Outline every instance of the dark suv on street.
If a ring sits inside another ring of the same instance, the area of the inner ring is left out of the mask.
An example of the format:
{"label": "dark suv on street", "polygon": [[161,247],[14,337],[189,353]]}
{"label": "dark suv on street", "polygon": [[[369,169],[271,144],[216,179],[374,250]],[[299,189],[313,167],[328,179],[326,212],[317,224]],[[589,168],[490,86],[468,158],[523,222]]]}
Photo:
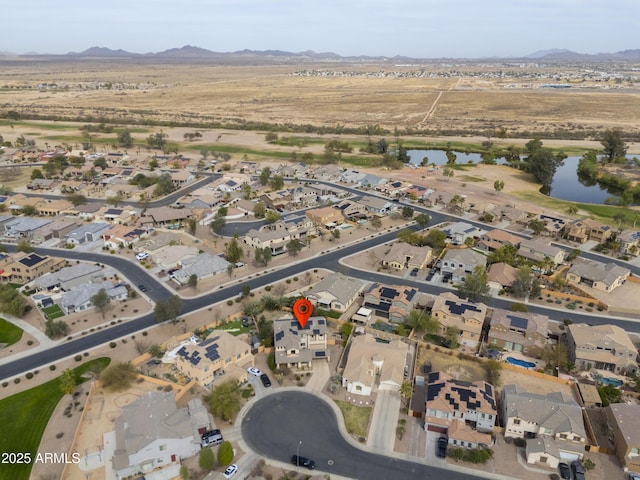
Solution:
{"label": "dark suv on street", "polygon": [[316,462],[311,459],[302,456],[294,455],[291,458],[291,463],[296,466],[303,466],[309,469],[315,469],[316,465],[315,463]]}

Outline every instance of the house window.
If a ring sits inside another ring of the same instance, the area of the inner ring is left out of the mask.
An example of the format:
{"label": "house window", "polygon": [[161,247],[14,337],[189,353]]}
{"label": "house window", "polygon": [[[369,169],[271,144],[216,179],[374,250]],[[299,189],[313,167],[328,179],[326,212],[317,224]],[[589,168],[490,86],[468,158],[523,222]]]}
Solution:
{"label": "house window", "polygon": [[483,412],[481,415],[482,420],[483,418],[484,420],[486,416]]}
{"label": "house window", "polygon": [[562,439],[566,439],[569,437],[565,434],[561,434],[558,436]]}
{"label": "house window", "polygon": [[513,422],[514,425],[520,425],[521,422],[520,419],[514,419]]}
{"label": "house window", "polygon": [[548,457],[542,456],[540,458],[540,463],[547,463]]}
{"label": "house window", "polygon": [[160,451],[165,451],[167,448],[166,444],[162,445],[160,445],[159,448]]}

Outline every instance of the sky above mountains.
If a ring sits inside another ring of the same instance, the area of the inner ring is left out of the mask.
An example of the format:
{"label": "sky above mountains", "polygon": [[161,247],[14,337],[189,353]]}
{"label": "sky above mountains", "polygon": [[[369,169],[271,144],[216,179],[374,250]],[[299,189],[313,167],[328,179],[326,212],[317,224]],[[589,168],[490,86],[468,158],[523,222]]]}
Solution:
{"label": "sky above mountains", "polygon": [[523,56],[539,50],[561,48],[591,54],[640,48],[636,25],[640,16],[640,2],[633,0],[463,0],[123,0],[96,2],[84,0],[23,0],[3,9],[0,50],[20,54],[32,52],[57,54],[83,50],[96,45],[138,53],[155,52],[188,44],[220,52],[227,52],[245,49],[332,52],[345,56],[357,55],[388,56],[402,55],[419,58],[463,58]]}

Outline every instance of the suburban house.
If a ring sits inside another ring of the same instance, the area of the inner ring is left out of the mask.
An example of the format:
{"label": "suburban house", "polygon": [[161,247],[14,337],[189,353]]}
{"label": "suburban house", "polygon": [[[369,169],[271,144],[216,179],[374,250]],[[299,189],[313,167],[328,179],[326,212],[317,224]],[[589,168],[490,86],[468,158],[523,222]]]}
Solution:
{"label": "suburban house", "polygon": [[353,304],[360,295],[364,289],[364,283],[360,280],[349,277],[337,272],[332,272],[306,292],[306,298],[313,304],[321,308],[342,312],[346,312],[349,307]]}
{"label": "suburban house", "polygon": [[399,391],[404,377],[404,369],[407,361],[408,345],[398,340],[394,340],[387,344],[377,342],[375,337],[369,334],[354,336],[350,346],[346,365],[342,374],[342,385],[346,388],[348,393],[356,395],[369,396],[377,390],[384,390]]}
{"label": "suburban house", "polygon": [[614,231],[611,227],[595,220],[587,218],[583,219],[575,220],[566,225],[564,230],[567,240],[581,244],[589,240],[602,243],[609,239]]}
{"label": "suburban house", "polygon": [[38,291],[48,291],[56,289],[67,291],[77,286],[89,283],[95,283],[105,279],[105,270],[99,265],[84,262],[61,268],[57,271],[45,274],[35,279],[32,284],[33,288]]}
{"label": "suburban house", "polygon": [[577,258],[567,273],[566,276],[567,281],[577,284],[580,286],[585,285],[589,287],[609,293],[616,288],[624,284],[631,273],[629,269],[618,265],[614,263],[603,263],[596,261]]}
{"label": "suburban house", "polygon": [[57,200],[48,200],[40,204],[38,208],[38,214],[42,216],[55,216],[65,214],[73,205],[71,202],[65,199],[59,199]]}
{"label": "suburban house", "polygon": [[614,403],[604,408],[604,412],[611,438],[615,446],[615,453],[622,465],[624,470],[636,472],[640,471],[640,406],[636,404]]}
{"label": "suburban house", "polygon": [[562,262],[564,258],[564,250],[558,247],[553,246],[550,241],[539,239],[523,239],[520,244],[517,254],[534,262],[542,262],[548,259],[556,266]]}
{"label": "suburban house", "polygon": [[525,451],[527,462],[531,464],[543,464],[555,469],[561,461],[567,462],[582,459],[584,455],[587,436],[583,420],[582,408],[571,398],[560,392],[554,392],[543,395],[521,390],[516,384],[504,385],[502,396],[502,413],[505,426],[504,435],[508,438],[522,438],[527,440]]}
{"label": "suburban house", "polygon": [[519,352],[531,357],[538,357],[542,352],[547,342],[548,328],[548,317],[544,315],[527,312],[514,312],[495,308],[491,318],[490,328],[488,336],[488,343],[492,346],[496,346],[503,350]]}
{"label": "suburban house", "polygon": [[166,470],[166,478],[174,478],[178,476],[182,460],[197,454],[200,449],[200,434],[211,427],[202,403],[197,399],[189,403],[187,408],[178,409],[173,394],[165,392],[148,392],[128,405],[122,407],[122,415],[115,419],[115,447],[112,463],[114,473],[120,478],[149,474],[158,469]]}
{"label": "suburban house", "polygon": [[199,281],[211,276],[226,272],[231,265],[230,263],[220,256],[206,253],[202,253],[194,256],[183,256],[180,260],[180,269],[174,272],[173,280],[178,283],[183,285],[188,284],[190,277],[195,274]]}
{"label": "suburban house", "polygon": [[461,245],[465,243],[465,240],[469,239],[473,240],[479,238],[487,232],[479,228],[466,222],[456,222],[443,228],[442,231],[447,235],[447,239],[454,245]]}
{"label": "suburban house", "polygon": [[304,329],[294,317],[278,319],[274,321],[274,335],[275,359],[277,367],[283,365],[288,367],[303,368],[312,368],[312,360],[329,360],[329,351],[327,347],[327,323],[325,317],[309,317]]}
{"label": "suburban house", "polygon": [[240,191],[242,187],[242,185],[232,179],[228,179],[216,187],[221,191],[224,192],[233,192]]}
{"label": "suburban house", "polygon": [[447,249],[441,260],[441,271],[444,278],[450,280],[454,283],[459,283],[464,281],[467,274],[472,273],[477,266],[486,266],[486,256],[471,249],[466,248],[454,249]]}
{"label": "suburban house", "polygon": [[66,242],[77,246],[87,242],[92,242],[100,240],[105,233],[113,227],[107,223],[95,222],[97,223],[89,223],[81,225],[67,234],[65,238]]}
{"label": "suburban house", "polygon": [[457,340],[461,345],[469,347],[476,347],[480,340],[483,325],[487,311],[487,307],[482,303],[475,303],[462,300],[454,294],[450,292],[445,292],[436,297],[433,304],[431,314],[441,325],[441,335],[446,335],[448,329],[458,329],[459,332]]}
{"label": "suburban house", "polygon": [[319,227],[323,227],[328,230],[332,230],[345,222],[345,218],[341,211],[331,206],[307,210],[306,213],[307,218],[315,225]]}
{"label": "suburban house", "polygon": [[629,373],[636,373],[638,368],[637,359],[638,353],[628,334],[620,327],[613,325],[598,325],[590,326],[586,324],[569,324],[567,328],[567,338],[570,360],[579,368],[589,370],[593,368],[622,374]]}
{"label": "suburban house", "polygon": [[480,249],[486,252],[492,252],[498,250],[503,247],[509,245],[514,246],[518,248],[522,239],[522,238],[514,235],[504,230],[498,229],[494,229],[485,233],[481,236],[477,246]]}
{"label": "suburban house", "polygon": [[119,224],[114,226],[102,234],[101,236],[104,242],[104,246],[109,249],[116,250],[119,248],[127,248],[131,245],[135,244],[142,239],[147,237],[149,234],[149,230],[145,228],[132,227]]}
{"label": "suburban house", "polygon": [[420,247],[411,245],[403,242],[394,242],[388,252],[387,251],[382,260],[382,266],[398,270],[418,268],[416,269],[425,269],[432,256],[432,249],[427,246]]}
{"label": "suburban house", "polygon": [[[497,418],[497,409],[493,386],[484,381],[471,382],[456,380],[442,372],[433,372],[428,375],[425,407],[425,430],[448,434],[449,443],[453,445],[472,448],[480,446],[489,446],[493,443],[491,437]],[[473,441],[468,433],[471,429],[482,435],[473,435]]]}
{"label": "suburban house", "polygon": [[64,238],[64,236],[79,226],[75,221],[65,220],[54,220],[53,222],[38,228],[32,233],[32,240],[36,243],[42,243],[54,239],[59,239]]}
{"label": "suburban house", "polygon": [[374,283],[365,291],[364,303],[363,307],[372,309],[376,316],[386,319],[394,323],[403,323],[411,311],[418,300],[419,292],[417,289],[410,287],[396,286],[392,285],[388,286],[380,283]]}
{"label": "suburban house", "polygon": [[222,330],[214,330],[206,339],[194,345],[190,343],[184,345],[177,351],[175,364],[177,369],[186,376],[205,388],[209,389],[218,381],[223,382],[231,378],[241,383],[247,380],[247,367],[254,365],[254,360],[249,343]]}
{"label": "suburban house", "polygon": [[616,237],[616,239],[620,244],[619,252],[623,255],[637,256],[640,251],[638,247],[640,243],[640,232],[637,231],[625,230]]}
{"label": "suburban house", "polygon": [[94,307],[91,298],[97,294],[103,288],[112,302],[126,300],[128,297],[128,290],[123,284],[115,285],[109,281],[101,283],[91,283],[83,284],[73,287],[69,291],[62,294],[60,302],[62,310],[67,314],[83,311]]}
{"label": "suburban house", "polygon": [[365,196],[357,201],[362,205],[364,205],[367,211],[374,214],[381,215],[386,215],[391,212],[397,209],[397,204],[386,199],[378,197],[369,196]]}
{"label": "suburban house", "polygon": [[66,260],[62,258],[45,256],[41,256],[35,253],[18,252],[7,258],[4,265],[0,271],[0,277],[1,281],[23,284],[30,282],[46,274],[59,269],[66,264]]}
{"label": "suburban house", "polygon": [[155,264],[165,270],[168,270],[181,267],[182,262],[199,255],[199,250],[197,247],[184,245],[167,245],[156,250],[150,253],[151,258]]}
{"label": "suburban house", "polygon": [[285,253],[287,244],[292,240],[299,240],[304,242],[306,238],[315,234],[315,228],[313,222],[306,220],[297,223],[291,222],[278,221],[274,223],[261,226],[258,230],[251,228],[243,238],[243,242],[253,248],[270,248],[272,255],[277,255]]}
{"label": "suburban house", "polygon": [[51,224],[53,220],[31,217],[23,217],[25,216],[13,217],[11,216],[4,224],[4,236],[13,239],[32,239],[36,231],[44,226]]}
{"label": "suburban house", "polygon": [[503,262],[495,263],[490,266],[488,272],[488,284],[492,290],[496,290],[496,293],[503,289],[508,289],[512,287],[516,279],[517,269],[508,264]]}
{"label": "suburban house", "polygon": [[166,206],[157,207],[147,208],[144,215],[140,220],[141,224],[150,224],[156,226],[162,226],[175,223],[179,223],[191,218],[193,218],[193,211],[189,208],[173,208]]}
{"label": "suburban house", "polygon": [[[359,181],[359,185],[364,188],[374,188],[378,186],[382,185],[388,181],[387,179],[376,175],[371,174],[367,174]],[[366,197],[369,198],[375,198],[373,197]]]}
{"label": "suburban house", "polygon": [[348,199],[346,199],[333,206],[342,212],[342,214],[346,220],[351,221],[356,221],[361,219],[365,219],[369,216],[366,207],[358,202]]}
{"label": "suburban house", "polygon": [[347,169],[340,174],[340,182],[345,183],[358,183],[365,178],[366,174],[365,173],[350,169]]}

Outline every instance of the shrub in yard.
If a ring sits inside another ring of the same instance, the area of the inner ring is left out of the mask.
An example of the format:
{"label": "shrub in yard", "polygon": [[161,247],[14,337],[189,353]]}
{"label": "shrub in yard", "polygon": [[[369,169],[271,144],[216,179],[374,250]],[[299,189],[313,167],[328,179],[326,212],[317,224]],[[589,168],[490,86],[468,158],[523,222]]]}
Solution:
{"label": "shrub in yard", "polygon": [[57,370],[56,369],[56,365],[50,365],[50,367],[49,367],[51,371]]}
{"label": "shrub in yard", "polygon": [[76,362],[80,362],[82,359],[82,355],[76,355],[74,358],[74,359]]}
{"label": "shrub in yard", "polygon": [[526,446],[526,441],[522,438],[516,438],[514,441],[515,446],[520,447],[522,448]]}
{"label": "shrub in yard", "polygon": [[29,372],[25,375],[27,379],[32,379],[34,375],[32,372]]}
{"label": "shrub in yard", "polygon": [[109,348],[116,348],[117,345],[116,342],[110,342],[109,346],[111,347]]}
{"label": "shrub in yard", "polygon": [[234,304],[233,300],[229,299],[231,300],[229,300],[226,302],[228,306],[232,306]]}
{"label": "shrub in yard", "polygon": [[448,457],[453,459],[457,461],[462,459],[464,455],[464,451],[462,448],[458,447],[448,448]]}
{"label": "shrub in yard", "polygon": [[218,462],[221,466],[225,467],[232,463],[233,457],[233,449],[232,444],[228,441],[223,441],[218,450]]}

